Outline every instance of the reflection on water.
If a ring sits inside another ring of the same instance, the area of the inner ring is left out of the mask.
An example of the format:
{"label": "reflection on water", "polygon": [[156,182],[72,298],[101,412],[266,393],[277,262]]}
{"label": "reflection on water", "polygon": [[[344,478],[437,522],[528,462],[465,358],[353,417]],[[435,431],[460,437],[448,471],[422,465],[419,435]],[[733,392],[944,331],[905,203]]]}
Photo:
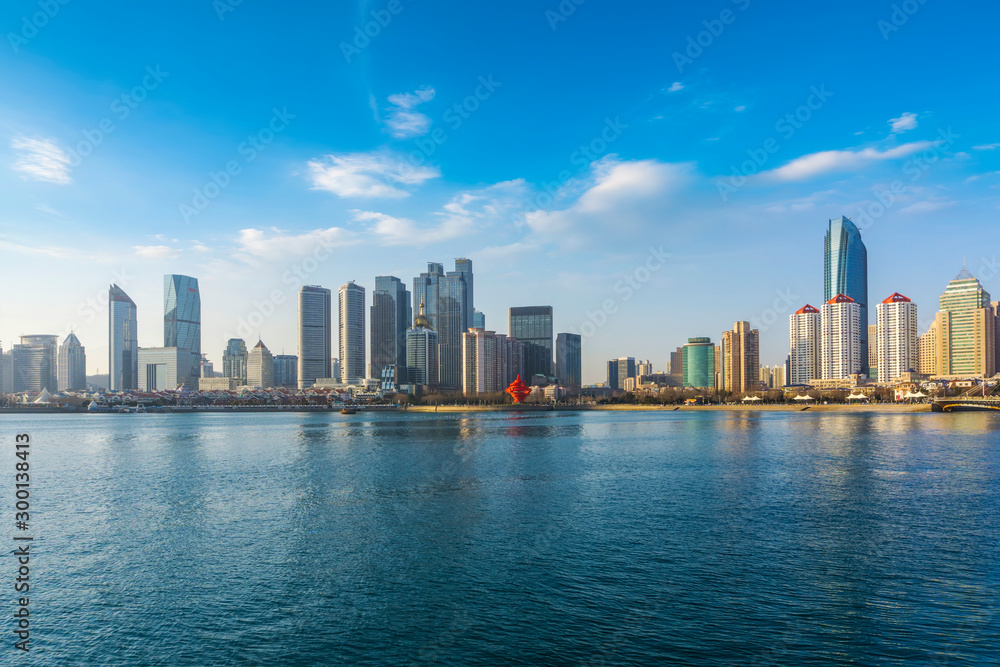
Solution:
{"label": "reflection on water", "polygon": [[[32,468],[38,496],[38,555],[39,664],[295,664],[440,662],[450,664],[921,664],[948,657],[951,665],[994,662],[1000,640],[997,623],[1000,546],[1000,420],[993,414],[663,413],[596,413],[145,415],[17,416],[19,428],[35,435]],[[0,478],[0,493],[12,493],[7,476]]]}

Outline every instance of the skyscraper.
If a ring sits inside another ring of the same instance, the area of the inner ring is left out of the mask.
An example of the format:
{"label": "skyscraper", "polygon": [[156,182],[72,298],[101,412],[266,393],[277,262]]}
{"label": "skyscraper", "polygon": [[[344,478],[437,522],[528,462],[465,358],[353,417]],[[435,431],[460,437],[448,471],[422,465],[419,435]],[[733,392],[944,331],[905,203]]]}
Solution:
{"label": "skyscraper", "polygon": [[28,335],[20,337],[21,344],[12,346],[13,392],[39,392],[46,390],[52,393],[58,391],[57,362],[57,335]]}
{"label": "skyscraper", "polygon": [[688,388],[699,388],[710,389],[716,387],[715,374],[715,346],[709,337],[690,338],[688,342],[683,348],[683,387]]}
{"label": "skyscraper", "polygon": [[60,391],[71,391],[82,390],[86,388],[86,358],[85,349],[74,333],[70,333],[59,348],[57,361],[58,369],[58,387]]}
{"label": "skyscraper", "polygon": [[[880,377],[878,374],[879,363],[878,358],[878,324],[868,324],[867,336],[868,346],[867,345],[868,354],[865,366],[867,374],[870,379],[878,381]],[[875,304],[877,309],[879,304]]]}
{"label": "skyscraper", "polygon": [[509,309],[509,335],[522,342],[524,348],[525,382],[530,384],[531,379],[535,374],[550,377],[553,373],[553,310],[551,306],[530,306],[526,307],[513,307]]}
{"label": "skyscraper", "polygon": [[792,386],[809,384],[811,380],[822,378],[821,349],[821,315],[819,309],[807,304],[790,316],[789,333],[790,344],[789,363],[789,384]]}
{"label": "skyscraper", "polygon": [[636,377],[636,362],[634,357],[622,357],[617,359],[608,361],[607,384],[608,387],[615,390],[625,390],[625,379]]}
{"label": "skyscraper", "polygon": [[138,359],[138,390],[145,392],[152,392],[173,390],[182,385],[190,389],[198,389],[198,380],[196,376],[191,375],[190,361],[190,351],[183,348],[169,347],[159,348],[139,348],[137,353]]}
{"label": "skyscraper", "polygon": [[223,376],[236,380],[237,386],[242,386],[247,384],[247,369],[248,351],[244,340],[240,338],[232,338],[227,342],[227,346],[223,355]]}
{"label": "skyscraper", "polygon": [[556,337],[556,376],[560,384],[568,388],[580,388],[582,384],[582,338],[580,334],[566,333],[559,333]]}
{"label": "skyscraper", "polygon": [[995,345],[996,335],[995,330],[996,322],[991,305],[991,297],[978,280],[966,268],[950,283],[940,298],[940,308],[933,326],[937,364],[936,375],[963,377],[983,376],[990,377],[996,373]]}
{"label": "skyscraper", "polygon": [[735,393],[743,393],[757,388],[759,384],[760,365],[759,360],[759,330],[751,329],[748,321],[736,322],[732,331],[725,331],[722,336],[721,362],[723,371],[722,385],[724,390]]}
{"label": "skyscraper", "polygon": [[841,294],[834,297],[823,306],[821,313],[821,362],[823,379],[846,379],[853,375],[862,373],[861,321],[860,306],[848,296]]}
{"label": "skyscraper", "polygon": [[256,388],[270,388],[275,386],[274,378],[273,359],[272,355],[266,346],[259,340],[257,345],[248,353],[247,370],[247,385]]}
{"label": "skyscraper", "polygon": [[396,380],[405,382],[406,352],[406,331],[410,326],[412,315],[409,292],[398,278],[391,276],[376,276],[371,309],[370,334],[371,356],[371,377],[380,378],[385,368],[394,364],[397,369]]}
{"label": "skyscraper", "polygon": [[13,392],[13,361],[10,353],[4,353],[0,345],[0,395],[11,393]]}
{"label": "skyscraper", "polygon": [[120,287],[112,283],[109,290],[109,387],[111,391],[122,391],[138,389],[138,360],[137,315],[136,305]]}
{"label": "skyscraper", "polygon": [[506,341],[506,336],[499,336],[493,331],[472,328],[463,333],[463,392],[468,395],[483,393],[498,393],[504,391],[509,384],[505,382],[509,371],[505,366],[505,356],[501,348]]}
{"label": "skyscraper", "polygon": [[354,382],[365,378],[365,289],[351,281],[339,288],[339,344],[341,367],[341,381],[345,383]]}
{"label": "skyscraper", "polygon": [[895,293],[876,306],[877,326],[876,351],[878,379],[883,382],[894,381],[906,372],[919,369],[919,345],[917,305],[908,298],[898,293]]}
{"label": "skyscraper", "polygon": [[201,307],[198,280],[189,276],[177,275],[164,275],[164,348],[176,347],[188,350],[192,356],[189,370],[179,369],[181,374],[190,378],[200,377],[201,347]]}
{"label": "skyscraper", "polygon": [[438,336],[425,313],[424,305],[422,301],[412,327],[407,330],[407,378],[409,384],[436,386],[438,382],[439,365],[438,352]]}
{"label": "skyscraper", "polygon": [[413,301],[415,305],[422,302],[425,308],[425,316],[430,326],[437,332],[439,353],[439,383],[445,389],[462,390],[462,365],[463,361],[462,334],[472,326],[473,312],[470,306],[472,298],[472,265],[470,260],[460,259],[456,261],[456,270],[445,274],[442,263],[429,263],[427,272],[414,279]]}
{"label": "skyscraper", "polygon": [[274,379],[274,386],[288,388],[297,388],[297,375],[298,357],[295,355],[276,355],[273,357]]}
{"label": "skyscraper", "polygon": [[471,328],[486,329],[486,323],[485,314],[477,310],[473,311],[473,319],[472,323]]}
{"label": "skyscraper", "polygon": [[849,297],[858,305],[860,316],[859,341],[862,367],[858,372],[867,373],[869,316],[868,311],[868,284],[867,249],[861,238],[860,232],[854,223],[846,217],[830,220],[825,242],[824,289],[824,300],[828,302],[840,294]]}
{"label": "skyscraper", "polygon": [[334,377],[331,373],[332,345],[332,328],[331,324],[332,314],[331,290],[317,286],[303,286],[298,293],[298,383],[300,390],[312,387],[318,379],[326,379]]}

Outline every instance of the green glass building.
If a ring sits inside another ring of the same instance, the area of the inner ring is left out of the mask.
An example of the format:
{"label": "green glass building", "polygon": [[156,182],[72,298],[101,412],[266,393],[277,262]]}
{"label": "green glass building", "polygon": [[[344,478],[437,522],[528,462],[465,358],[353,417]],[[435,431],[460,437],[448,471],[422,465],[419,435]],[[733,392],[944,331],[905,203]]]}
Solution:
{"label": "green glass building", "polygon": [[690,338],[683,350],[683,384],[685,388],[705,388],[710,389],[715,387],[715,347],[710,338],[704,337]]}

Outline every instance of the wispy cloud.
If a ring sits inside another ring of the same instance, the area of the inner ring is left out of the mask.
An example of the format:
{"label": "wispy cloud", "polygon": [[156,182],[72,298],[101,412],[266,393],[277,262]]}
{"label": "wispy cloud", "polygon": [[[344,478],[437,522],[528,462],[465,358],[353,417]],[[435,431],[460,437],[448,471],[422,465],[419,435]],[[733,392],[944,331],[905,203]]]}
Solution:
{"label": "wispy cloud", "polygon": [[682,82],[677,81],[672,84],[668,89],[667,87],[667,92],[677,92],[683,90],[684,86]]}
{"label": "wispy cloud", "polygon": [[868,164],[880,161],[902,158],[937,145],[941,141],[918,141],[883,150],[871,147],[858,150],[838,150],[824,151],[806,155],[793,160],[787,164],[762,174],[767,177],[782,181],[796,181],[805,180],[825,173],[850,171],[862,168]]}
{"label": "wispy cloud", "polygon": [[888,121],[891,127],[891,132],[894,134],[902,133],[906,131],[914,129],[918,126],[917,116],[915,113],[905,112],[899,117],[891,119]]}
{"label": "wispy cloud", "polygon": [[419,185],[426,181],[440,176],[440,171],[435,167],[426,166],[414,167],[401,156],[386,152],[332,154],[310,161],[308,165],[313,189],[328,191],[342,198],[354,197],[361,198],[403,198],[409,196],[409,192],[400,186]]}
{"label": "wispy cloud", "polygon": [[385,124],[390,134],[395,138],[400,139],[416,137],[427,133],[432,125],[431,119],[426,115],[415,110],[417,106],[433,99],[435,95],[435,89],[428,87],[423,87],[411,93],[402,93],[388,96],[388,100],[391,105],[387,110],[387,116]]}
{"label": "wispy cloud", "polygon": [[971,147],[975,150],[981,151],[986,150],[995,150],[1000,148],[1000,143],[991,143],[989,144],[978,145]]}
{"label": "wispy cloud", "polygon": [[313,255],[317,250],[329,250],[349,245],[356,242],[350,232],[340,227],[313,230],[299,233],[292,233],[273,227],[266,230],[251,228],[241,230],[236,240],[237,249],[234,255],[237,259],[256,265],[262,262]]}
{"label": "wispy cloud", "polygon": [[143,258],[150,259],[159,259],[174,258],[180,255],[180,251],[167,245],[151,245],[149,246],[133,246],[132,248],[136,255]]}
{"label": "wispy cloud", "polygon": [[11,146],[18,154],[13,168],[27,177],[36,180],[63,185],[69,184],[73,181],[70,175],[70,157],[56,143],[53,139],[30,138],[19,136],[12,139]]}

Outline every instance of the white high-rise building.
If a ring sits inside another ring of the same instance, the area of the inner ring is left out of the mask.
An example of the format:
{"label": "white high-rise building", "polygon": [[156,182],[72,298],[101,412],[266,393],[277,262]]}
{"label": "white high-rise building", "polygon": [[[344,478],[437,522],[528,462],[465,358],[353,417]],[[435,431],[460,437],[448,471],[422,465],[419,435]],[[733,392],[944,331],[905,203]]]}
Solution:
{"label": "white high-rise building", "polygon": [[821,312],[821,360],[823,379],[846,379],[853,375],[862,373],[862,355],[861,312],[860,305],[847,295],[839,294],[825,304]]}
{"label": "white high-rise building", "polygon": [[790,316],[790,346],[789,363],[790,367],[789,384],[793,386],[808,384],[811,380],[821,378],[822,373],[820,348],[821,342],[821,314],[818,309],[810,305],[806,305]]}
{"label": "white high-rise building", "polygon": [[339,346],[341,366],[341,382],[350,383],[366,378],[365,358],[366,354],[365,335],[365,289],[352,281],[339,288]]}
{"label": "white high-rise building", "polygon": [[260,340],[257,345],[249,352],[247,360],[247,385],[256,388],[270,388],[275,386],[274,378],[273,357],[267,347]]}
{"label": "white high-rise building", "polygon": [[516,377],[521,374],[523,359],[523,346],[521,342],[505,335],[481,329],[471,328],[463,336],[463,391],[466,395],[503,392]]}
{"label": "white high-rise building", "polygon": [[877,305],[877,357],[878,379],[882,382],[891,382],[906,372],[919,369],[919,343],[917,306],[908,298],[896,292]]}
{"label": "white high-rise building", "polygon": [[70,333],[59,348],[57,364],[58,369],[57,373],[58,377],[57,382],[60,391],[69,390],[69,391],[82,390],[86,388],[86,360],[85,349],[74,333]]}
{"label": "white high-rise building", "polygon": [[332,339],[331,317],[332,311],[331,290],[318,286],[303,286],[298,293],[298,383],[300,390],[312,387],[318,379],[331,379]]}

